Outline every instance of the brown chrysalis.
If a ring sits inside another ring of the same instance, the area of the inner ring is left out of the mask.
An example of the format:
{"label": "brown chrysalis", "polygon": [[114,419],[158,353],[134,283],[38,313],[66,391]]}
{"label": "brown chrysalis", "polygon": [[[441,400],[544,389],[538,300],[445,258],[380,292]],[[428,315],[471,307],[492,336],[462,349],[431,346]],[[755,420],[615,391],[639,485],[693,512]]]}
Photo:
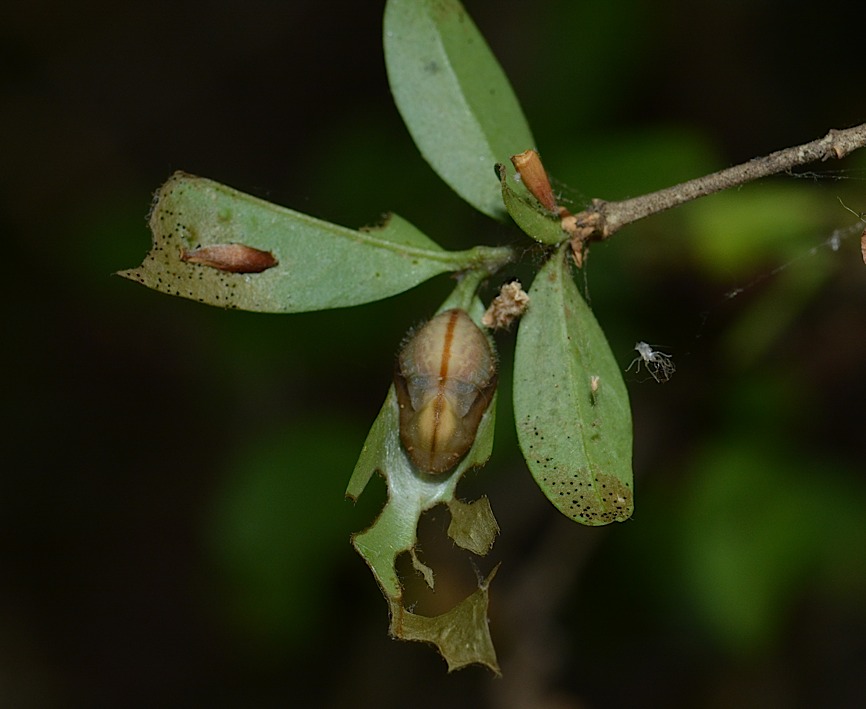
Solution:
{"label": "brown chrysalis", "polygon": [[439,314],[410,336],[399,355],[394,380],[400,412],[400,438],[415,467],[429,473],[443,473],[453,468],[472,446],[482,416],[490,404],[497,383],[496,360],[488,339],[464,310],[452,309]]}

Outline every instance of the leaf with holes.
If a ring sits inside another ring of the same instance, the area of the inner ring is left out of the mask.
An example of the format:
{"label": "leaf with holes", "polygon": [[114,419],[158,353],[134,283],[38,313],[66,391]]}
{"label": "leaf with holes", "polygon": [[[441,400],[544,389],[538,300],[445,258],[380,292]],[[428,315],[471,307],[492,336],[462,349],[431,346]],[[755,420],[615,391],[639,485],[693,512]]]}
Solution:
{"label": "leaf with holes", "polygon": [[[416,616],[404,608],[402,586],[396,570],[397,557],[408,552],[415,568],[433,588],[433,570],[425,566],[415,554],[417,525],[423,512],[439,504],[448,504],[454,520],[448,534],[456,543],[480,555],[487,554],[499,529],[485,498],[472,504],[458,503],[454,497],[457,484],[464,471],[487,462],[492,449],[496,402],[494,397],[481,419],[474,444],[454,470],[443,474],[429,474],[414,466],[400,439],[398,402],[393,384],[383,406],[368,435],[346,491],[348,497],[355,499],[361,494],[375,471],[381,472],[387,483],[388,499],[379,516],[369,528],[352,536],[352,543],[371,569],[391,607],[391,632],[397,637],[409,640],[423,640],[436,644],[452,669],[471,663],[481,663],[498,672],[486,618],[487,585],[446,614],[430,618]],[[456,307],[465,310],[479,323],[484,307],[474,294],[484,273],[468,273],[441,307],[440,312]]]}
{"label": "leaf with holes", "polygon": [[[387,481],[389,499],[376,522],[369,529],[353,536],[353,544],[368,563],[386,595],[392,598],[400,598],[401,590],[394,566],[397,555],[414,547],[416,526],[422,512],[440,503],[447,503],[453,498],[457,483],[464,471],[474,466],[483,466],[492,452],[495,412],[495,396],[482,417],[474,443],[465,458],[460,461],[455,470],[446,474],[428,474],[418,470],[410,458],[400,440],[399,412],[395,388],[392,384],[382,408],[369,433],[346,491],[348,498],[357,499],[363,491],[373,473],[379,470]],[[440,312],[453,308],[465,309],[477,323],[483,312],[483,305],[474,295],[483,273],[471,273],[466,276],[440,308]]]}
{"label": "leaf with holes", "polygon": [[621,372],[602,331],[574,283],[566,254],[567,243],[539,271],[529,292],[530,306],[520,323],[516,345],[514,375],[514,409],[519,443],[534,478],[549,500],[566,516],[580,523],[595,526],[628,519],[633,512],[632,454],[632,430],[628,396]]}

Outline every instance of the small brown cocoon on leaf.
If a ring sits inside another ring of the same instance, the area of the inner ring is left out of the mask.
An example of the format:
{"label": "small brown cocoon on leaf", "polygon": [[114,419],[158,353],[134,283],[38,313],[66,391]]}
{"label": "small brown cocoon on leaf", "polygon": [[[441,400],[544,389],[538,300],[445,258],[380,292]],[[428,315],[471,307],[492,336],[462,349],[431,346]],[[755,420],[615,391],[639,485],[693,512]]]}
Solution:
{"label": "small brown cocoon on leaf", "polygon": [[259,273],[275,266],[279,263],[272,253],[241,244],[215,244],[182,251],[181,256],[182,261],[208,266],[219,270],[236,273]]}
{"label": "small brown cocoon on leaf", "polygon": [[400,438],[414,466],[427,473],[443,473],[453,468],[472,446],[482,416],[490,404],[497,382],[496,360],[487,337],[464,310],[452,309],[439,314],[409,337],[399,355],[394,380],[400,412]]}

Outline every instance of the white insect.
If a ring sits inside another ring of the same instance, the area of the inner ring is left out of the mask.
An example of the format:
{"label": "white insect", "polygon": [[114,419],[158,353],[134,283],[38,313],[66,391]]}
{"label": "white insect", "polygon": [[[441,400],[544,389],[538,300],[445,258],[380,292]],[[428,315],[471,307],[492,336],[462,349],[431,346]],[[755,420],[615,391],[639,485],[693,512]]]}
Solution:
{"label": "white insect", "polygon": [[591,403],[594,407],[597,403],[597,399],[600,386],[600,377],[597,375],[592,375],[590,378],[590,397]]}
{"label": "white insect", "polygon": [[630,364],[626,371],[630,371],[633,366],[637,365],[635,371],[636,373],[640,371],[641,362],[643,362],[646,369],[656,382],[661,383],[667,382],[671,377],[675,371],[675,366],[669,354],[653,350],[651,346],[644,342],[638,342],[635,346],[638,355]]}

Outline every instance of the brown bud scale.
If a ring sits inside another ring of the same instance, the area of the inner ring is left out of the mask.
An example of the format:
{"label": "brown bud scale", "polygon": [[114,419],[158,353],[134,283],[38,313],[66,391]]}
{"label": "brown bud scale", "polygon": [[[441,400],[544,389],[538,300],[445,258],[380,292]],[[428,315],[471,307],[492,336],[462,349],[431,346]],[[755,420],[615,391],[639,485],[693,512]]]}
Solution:
{"label": "brown bud scale", "polygon": [[414,466],[427,473],[443,473],[453,468],[472,446],[482,416],[490,404],[497,382],[496,360],[488,339],[464,310],[452,309],[437,315],[408,339],[399,356],[394,379],[400,413],[400,438]]}

